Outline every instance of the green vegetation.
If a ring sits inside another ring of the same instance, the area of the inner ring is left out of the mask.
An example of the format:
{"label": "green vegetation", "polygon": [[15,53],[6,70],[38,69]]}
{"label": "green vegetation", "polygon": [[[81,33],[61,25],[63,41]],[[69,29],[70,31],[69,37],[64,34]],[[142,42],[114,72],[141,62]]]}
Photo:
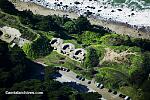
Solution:
{"label": "green vegetation", "polygon": [[74,95],[70,98],[73,100],[96,100],[97,98],[101,98],[102,96],[97,93],[89,93],[85,94],[83,93],[79,93]]}
{"label": "green vegetation", "polygon": [[[14,100],[18,99],[39,100],[59,100],[63,98],[63,100],[78,100],[79,94],[83,100],[91,100],[89,99],[85,99],[87,98],[86,95],[89,95],[95,98],[102,96],[97,93],[83,93],[81,94],[72,88],[68,87],[66,84],[62,84],[56,81],[52,80],[54,78],[50,77],[50,76],[55,73],[57,73],[57,72],[54,67],[51,67],[49,66],[45,68],[42,66],[38,64],[33,62],[30,60],[26,58],[24,53],[20,48],[16,46],[13,48],[9,48],[8,44],[7,44],[4,42],[0,41],[0,55],[1,53],[0,60],[1,58],[0,67],[1,65],[0,72],[1,72],[0,75],[0,99],[3,100],[7,100],[9,99]],[[6,96],[5,91],[36,91],[43,92],[43,94],[41,95],[7,95]],[[42,70],[46,74],[43,76],[40,74]]]}
{"label": "green vegetation", "polygon": [[100,33],[93,32],[87,31],[86,30],[83,34],[82,33],[78,39],[78,41],[79,41],[85,45],[97,44],[101,43],[100,38],[101,37]]}
{"label": "green vegetation", "polygon": [[[58,100],[64,98],[64,100],[76,100],[80,99],[85,100],[91,99],[91,97],[95,98],[100,97],[95,93],[89,93],[85,94],[83,93],[79,93],[73,89],[68,87],[64,84],[59,83],[52,80],[51,74],[58,73],[54,68],[56,66],[61,66],[66,67],[72,70],[78,74],[85,77],[89,79],[95,78],[97,82],[104,83],[105,87],[113,88],[114,89],[119,90],[123,93],[128,95],[132,98],[136,100],[145,100],[150,98],[149,95],[150,89],[148,84],[150,83],[148,76],[150,72],[150,40],[142,39],[137,39],[122,35],[110,33],[110,30],[106,30],[101,26],[91,25],[89,21],[85,17],[81,16],[77,19],[72,20],[68,18],[59,17],[54,15],[55,16],[50,16],[35,15],[30,11],[17,11],[14,7],[9,1],[2,0],[6,2],[0,2],[1,6],[0,15],[0,26],[5,26],[5,25],[16,28],[22,33],[22,37],[31,40],[31,43],[26,44],[22,47],[23,51],[17,47],[10,48],[3,42],[1,42],[0,51],[2,61],[0,71],[1,72],[0,79],[0,89],[3,92],[8,89],[13,90],[27,90],[44,91],[44,95],[35,96],[31,97],[24,97],[31,99],[51,99]],[[73,60],[52,50],[51,45],[50,47],[49,42],[52,37],[58,37],[64,39],[64,43],[69,42],[75,44],[76,48],[84,48],[87,52],[86,57],[84,61],[80,63]],[[50,66],[43,68],[45,72],[44,78],[39,77],[38,72],[40,73],[38,69],[37,64],[29,60],[29,59],[33,59],[42,62]],[[8,96],[2,95],[1,98],[8,99],[19,99],[23,96]],[[28,60],[25,56],[26,53]],[[39,80],[41,78],[42,82]],[[36,79],[38,80],[31,80]]]}
{"label": "green vegetation", "polygon": [[101,38],[102,44],[106,45],[115,46],[125,45],[129,43],[128,42],[130,43],[129,38],[128,36],[123,36],[116,34],[108,34],[110,35],[106,35]]}
{"label": "green vegetation", "polygon": [[74,22],[72,21],[68,21],[64,24],[64,28],[70,33],[75,33],[76,29],[76,26]]}
{"label": "green vegetation", "polygon": [[99,65],[99,56],[94,48],[89,48],[87,52],[88,52],[88,53],[84,62],[84,66],[87,68],[96,67]]}
{"label": "green vegetation", "polygon": [[5,13],[0,10],[0,20],[1,18],[0,23],[1,28],[3,26],[7,26],[11,27],[16,28],[22,33],[22,37],[23,37],[30,40],[34,40],[37,36],[37,34],[31,29],[27,27],[26,27],[20,23],[20,22],[17,16],[12,15]]}
{"label": "green vegetation", "polygon": [[44,56],[48,54],[53,50],[51,46],[49,44],[49,40],[45,37],[41,36],[35,40],[31,43],[28,43],[23,46],[23,48],[24,52],[28,55],[27,56],[33,59],[38,58],[42,56]]}

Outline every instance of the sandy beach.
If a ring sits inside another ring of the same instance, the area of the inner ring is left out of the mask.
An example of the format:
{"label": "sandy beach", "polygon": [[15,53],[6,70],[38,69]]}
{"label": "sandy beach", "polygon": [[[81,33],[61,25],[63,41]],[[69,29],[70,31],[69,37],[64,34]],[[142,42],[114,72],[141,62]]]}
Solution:
{"label": "sandy beach", "polygon": [[[118,34],[122,34],[137,38],[139,38],[150,39],[150,32],[145,32],[139,31],[135,29],[131,28],[126,25],[118,23],[103,21],[99,19],[89,18],[88,19],[90,20],[91,24],[96,25],[98,25],[108,28],[114,32]],[[15,5],[17,9],[21,11],[24,10],[31,10],[34,14],[38,14],[46,16],[47,15],[55,15],[53,14],[60,16],[62,16],[66,14],[70,16],[67,17],[74,19],[75,19],[79,16],[78,15],[72,12],[71,13],[58,10],[53,10],[46,8],[43,7],[33,3],[27,2],[29,3],[18,1],[20,0],[15,0],[15,3],[13,0],[13,4]]]}

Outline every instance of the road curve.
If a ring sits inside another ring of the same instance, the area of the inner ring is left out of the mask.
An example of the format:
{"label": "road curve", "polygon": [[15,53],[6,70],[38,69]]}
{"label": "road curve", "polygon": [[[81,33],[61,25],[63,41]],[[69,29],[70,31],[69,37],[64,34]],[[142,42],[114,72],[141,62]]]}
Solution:
{"label": "road curve", "polygon": [[[108,89],[105,88],[101,89],[96,87],[96,82],[92,80],[89,80],[85,79],[85,81],[82,81],[76,78],[77,74],[72,71],[67,72],[65,71],[59,70],[59,72],[62,76],[61,75],[62,80],[60,81],[60,79],[57,80],[56,78],[55,80],[62,82],[64,81],[64,82],[68,81],[68,82],[72,81],[77,83],[81,83],[80,84],[85,86],[91,90],[89,91],[95,91],[102,95],[104,99],[103,98],[103,100],[107,99],[105,100],[123,100],[123,99],[119,97],[119,93],[118,91],[117,95],[115,95],[111,93],[108,92]],[[49,66],[48,65],[43,63],[44,62],[33,61],[36,63],[43,65],[45,67]],[[88,84],[88,81],[91,81],[91,84]],[[55,67],[59,67],[61,66],[57,66]],[[66,79],[67,78],[69,79]]]}
{"label": "road curve", "polygon": [[[88,84],[88,81],[90,80],[85,79],[85,81],[82,81],[76,78],[76,76],[77,74],[72,71],[70,71],[68,72],[59,70],[59,72],[62,76],[60,77],[64,77],[67,78],[67,77],[71,80],[75,81],[76,83],[80,83],[82,85],[86,86],[90,89],[97,92],[102,95],[104,99],[109,100],[124,100],[118,96],[119,94],[119,93],[116,95],[113,94],[108,92],[108,89],[105,88],[101,89],[96,87],[96,84],[92,79],[91,84]],[[66,78],[65,81],[67,80]]]}

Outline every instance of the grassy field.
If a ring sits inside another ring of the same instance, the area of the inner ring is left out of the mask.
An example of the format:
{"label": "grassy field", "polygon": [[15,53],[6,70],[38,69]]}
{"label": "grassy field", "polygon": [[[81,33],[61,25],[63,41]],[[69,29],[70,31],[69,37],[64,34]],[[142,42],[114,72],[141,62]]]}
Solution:
{"label": "grassy field", "polygon": [[85,77],[89,79],[91,79],[91,78],[90,74],[88,77],[86,74],[86,73],[90,73],[86,70],[84,70],[84,68],[82,64],[83,63],[80,63],[71,59],[68,57],[58,53],[55,51],[51,52],[48,56],[41,58],[35,60],[38,61],[39,61],[44,63],[50,66],[56,66],[54,67],[59,66],[60,66],[68,68],[72,70],[78,74]]}

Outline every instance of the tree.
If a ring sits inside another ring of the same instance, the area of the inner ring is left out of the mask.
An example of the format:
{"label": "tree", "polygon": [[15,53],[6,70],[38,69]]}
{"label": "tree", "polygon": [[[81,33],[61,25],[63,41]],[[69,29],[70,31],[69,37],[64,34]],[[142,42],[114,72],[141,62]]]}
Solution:
{"label": "tree", "polygon": [[52,52],[52,48],[49,44],[49,40],[44,36],[41,36],[39,37],[34,41],[32,43],[28,43],[23,46],[23,49],[27,56],[33,59],[35,59],[41,56],[46,56],[44,55],[50,54],[51,50]]}
{"label": "tree", "polygon": [[18,46],[14,46],[14,48],[8,48],[8,44],[4,42],[0,41],[0,56],[1,54],[0,59],[1,57],[0,64],[0,87],[6,87],[4,88],[12,86],[14,82],[18,82],[18,81],[22,80],[24,72],[25,72],[25,62],[26,62],[24,53]]}
{"label": "tree", "polygon": [[131,74],[131,76],[129,80],[130,80],[130,83],[139,87],[147,78],[148,76],[145,72],[144,70],[140,69],[138,70],[137,70]]}
{"label": "tree", "polygon": [[124,36],[116,34],[109,34],[107,35],[106,35],[102,37],[101,38],[102,44],[113,46],[127,45],[130,45],[131,42],[129,37],[128,36]]}
{"label": "tree", "polygon": [[79,30],[77,31],[81,33],[83,31],[88,30],[91,25],[89,21],[86,17],[81,16],[77,18],[75,22],[76,24],[76,29]]}
{"label": "tree", "polygon": [[75,33],[76,29],[76,26],[74,22],[72,21],[68,21],[64,24],[64,28],[70,33]]}
{"label": "tree", "polygon": [[98,66],[99,62],[99,57],[95,49],[91,47],[88,49],[88,52],[85,60],[84,65],[86,68],[94,67]]}
{"label": "tree", "polygon": [[6,0],[0,0],[0,6],[1,10],[7,13],[12,14],[17,14],[18,11],[15,7],[10,1]]}

